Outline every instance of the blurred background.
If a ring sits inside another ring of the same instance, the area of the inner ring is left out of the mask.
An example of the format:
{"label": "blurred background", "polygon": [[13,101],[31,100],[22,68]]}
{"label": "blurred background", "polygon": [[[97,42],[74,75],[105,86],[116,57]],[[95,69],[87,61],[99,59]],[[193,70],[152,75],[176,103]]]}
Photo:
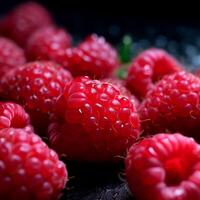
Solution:
{"label": "blurred background", "polygon": [[[82,1],[72,0],[68,1],[62,0],[36,0],[50,10],[56,21],[59,25],[65,27],[74,37],[75,44],[89,34],[94,33],[105,36],[108,41],[120,48],[124,44],[131,43],[131,56],[134,56],[139,50],[153,46],[163,48],[167,50],[182,61],[189,67],[192,69],[200,66],[200,18],[198,8],[195,4],[191,4],[182,2],[179,4],[174,2],[166,1],[159,2],[131,1],[126,0],[120,1],[109,1],[109,5],[106,1]],[[0,0],[0,16],[2,16],[13,7],[20,3],[25,2],[25,0]],[[190,9],[190,4],[193,7]]]}

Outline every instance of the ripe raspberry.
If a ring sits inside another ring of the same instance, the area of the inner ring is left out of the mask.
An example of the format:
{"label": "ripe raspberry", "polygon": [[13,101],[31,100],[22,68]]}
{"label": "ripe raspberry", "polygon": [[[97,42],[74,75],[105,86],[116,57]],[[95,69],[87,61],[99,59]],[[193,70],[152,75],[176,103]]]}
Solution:
{"label": "ripe raspberry", "polygon": [[54,119],[49,127],[49,136],[51,145],[59,154],[66,154],[67,158],[71,160],[92,161],[100,162],[105,161],[118,160],[120,155],[121,156],[125,155],[126,151],[130,146],[138,137],[140,133],[140,126],[139,117],[134,106],[129,98],[121,95],[119,89],[110,84],[95,80],[91,80],[87,77],[80,77],[75,79],[65,86],[63,95],[60,96],[57,103],[57,113],[60,117],[60,119]]}
{"label": "ripe raspberry", "polygon": [[179,131],[186,135],[191,136],[192,132],[195,138],[198,139],[199,135],[200,125],[200,109],[199,105],[200,99],[200,79],[192,74],[185,72],[179,72],[174,74],[166,76],[159,82],[157,84],[152,91],[149,92],[140,107],[140,116],[143,128],[145,133],[153,134],[155,133],[168,131],[173,132]]}
{"label": "ripe raspberry", "polygon": [[24,46],[26,45],[27,40],[32,33],[36,30],[42,27],[44,27],[53,24],[53,21],[48,11],[42,6],[34,2],[29,2],[20,5],[14,8],[0,23],[0,32],[7,37],[9,37],[16,41],[19,45]]}
{"label": "ripe raspberry", "polygon": [[66,50],[66,54],[57,58],[57,62],[61,63],[62,65],[66,66],[66,68],[70,70],[74,76],[83,75],[87,75],[93,78],[102,78],[110,76],[118,67],[119,64],[116,50],[108,43],[107,43],[103,37],[98,37],[98,36],[94,34],[86,38],[86,40],[81,43],[77,48],[73,48],[73,49],[70,48]]}
{"label": "ripe raspberry", "polygon": [[58,199],[61,191],[64,187],[67,180],[67,171],[64,164],[58,158],[57,154],[53,150],[49,149],[47,145],[36,135],[32,133],[27,132],[23,129],[8,128],[0,130],[0,193],[1,199],[13,200],[18,198],[25,200],[51,200]]}
{"label": "ripe raspberry", "polygon": [[119,88],[121,94],[130,98],[135,105],[137,109],[138,108],[140,104],[139,100],[132,94],[131,93],[125,86],[125,81],[119,79],[111,78],[106,78],[101,80],[104,82],[110,83],[114,86],[118,87],[118,90]]}
{"label": "ripe raspberry", "polygon": [[12,41],[8,39],[1,37],[0,38],[0,78],[2,78],[6,72],[12,68],[14,68],[20,65],[25,63],[26,61],[24,53],[25,52]]}
{"label": "ripe raspberry", "polygon": [[164,75],[171,74],[182,70],[182,68],[180,64],[170,55],[168,53],[161,49],[156,49],[152,48],[154,49],[149,49],[143,52],[136,57],[133,61],[129,69],[127,79],[127,85],[132,92],[138,96],[138,97],[143,98],[146,94],[154,85],[154,83],[161,79]]}
{"label": "ripe raspberry", "polygon": [[38,124],[45,125],[47,124],[44,122],[48,120],[48,113],[50,113],[54,107],[55,100],[56,100],[63,90],[65,84],[71,80],[71,74],[60,66],[52,62],[43,61],[39,62],[34,62],[28,63],[6,74],[6,75],[1,81],[0,86],[1,84],[1,88],[0,95],[6,99],[15,101],[24,106],[27,111],[30,115],[31,121],[36,128],[41,126]]}
{"label": "ripe raspberry", "polygon": [[0,102],[0,129],[5,128],[11,128],[9,127],[18,128],[24,128],[30,124],[30,121],[29,116],[21,106],[17,104],[9,102]]}
{"label": "ripe raspberry", "polygon": [[194,74],[199,77],[200,77],[200,69],[196,69],[198,70],[194,71]]}
{"label": "ripe raspberry", "polygon": [[28,41],[26,50],[28,59],[31,60],[36,60],[40,59],[41,60],[55,60],[56,56],[64,54],[66,49],[67,48],[71,46],[71,36],[63,29],[58,28],[51,26],[47,27],[45,27],[38,30],[34,32],[31,36]]}
{"label": "ripe raspberry", "polygon": [[135,196],[139,200],[200,200],[200,178],[199,174],[200,166],[200,145],[195,142],[192,138],[185,137],[180,134],[176,133],[177,134],[158,134],[151,138],[147,138],[132,146],[130,149],[126,159],[126,174],[129,187]]}

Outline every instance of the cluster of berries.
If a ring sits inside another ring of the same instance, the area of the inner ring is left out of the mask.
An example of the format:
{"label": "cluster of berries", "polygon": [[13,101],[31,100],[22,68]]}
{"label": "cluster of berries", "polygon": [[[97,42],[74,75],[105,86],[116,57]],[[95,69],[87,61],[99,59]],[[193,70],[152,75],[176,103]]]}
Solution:
{"label": "cluster of berries", "polygon": [[[57,27],[48,11],[40,5],[32,2],[19,5],[7,14],[0,22],[0,164],[0,195],[2,199],[43,200],[50,200],[59,199],[68,179],[67,167],[58,157],[64,154],[67,160],[83,162],[100,162],[113,163],[120,162],[122,157],[126,157],[125,162],[127,182],[134,196],[139,200],[200,200],[200,145],[196,142],[200,142],[200,82],[199,73],[194,74],[187,72],[179,62],[165,51],[160,49],[149,49],[139,54],[133,61],[124,80],[120,80],[115,76],[120,64],[116,50],[103,38],[94,34],[89,36],[76,47],[72,47],[72,37],[65,29]],[[47,144],[41,139],[48,138]]]}

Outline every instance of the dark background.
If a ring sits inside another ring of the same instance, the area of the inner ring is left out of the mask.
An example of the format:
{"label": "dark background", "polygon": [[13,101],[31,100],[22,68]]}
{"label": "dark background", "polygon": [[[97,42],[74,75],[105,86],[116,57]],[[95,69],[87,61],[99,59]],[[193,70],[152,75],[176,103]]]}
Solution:
{"label": "dark background", "polygon": [[[60,0],[36,0],[49,9],[59,24],[66,27],[73,35],[81,37],[93,32],[103,35],[110,41],[115,43],[120,41],[121,37],[125,34],[130,33],[137,37],[150,37],[156,32],[155,34],[163,34],[171,38],[177,39],[179,37],[177,27],[184,26],[200,29],[200,18],[198,8],[198,6],[193,3],[189,4],[189,2],[183,3],[185,2],[177,3],[168,1],[154,2],[124,0],[108,1],[98,0],[94,1]],[[25,2],[25,0],[0,0],[0,15],[5,14],[10,9],[21,2]],[[190,4],[193,7],[190,9]],[[194,11],[196,7],[197,11]]]}
{"label": "dark background", "polygon": [[[96,33],[105,36],[106,39],[117,47],[118,47],[124,35],[129,34],[133,39],[133,45],[132,56],[133,56],[142,50],[153,46],[154,47],[164,48],[180,60],[187,66],[193,69],[200,66],[200,17],[199,6],[197,3],[190,1],[164,1],[127,0],[90,0],[92,1],[84,0],[35,0],[45,6],[52,14],[58,25],[65,27],[73,36],[74,44],[82,40],[87,34]],[[0,0],[0,16],[2,16],[19,3],[26,2],[25,0]]]}

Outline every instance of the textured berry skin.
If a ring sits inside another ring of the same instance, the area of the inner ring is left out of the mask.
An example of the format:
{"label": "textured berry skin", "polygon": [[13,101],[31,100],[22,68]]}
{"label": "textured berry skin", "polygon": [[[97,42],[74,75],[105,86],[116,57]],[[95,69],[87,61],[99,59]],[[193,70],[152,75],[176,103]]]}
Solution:
{"label": "textured berry skin", "polygon": [[153,48],[145,51],[139,54],[133,61],[129,69],[127,79],[127,84],[128,88],[132,91],[132,93],[137,95],[138,97],[143,98],[146,94],[154,85],[154,83],[161,79],[164,75],[171,74],[182,70],[182,68],[180,64],[170,55],[165,51],[161,49],[157,49]]}
{"label": "textured berry skin", "polygon": [[53,200],[58,199],[61,191],[64,187],[67,180],[67,171],[64,164],[58,158],[57,154],[46,145],[38,136],[33,133],[26,132],[24,129],[19,129],[8,128],[0,130],[0,195],[2,199],[13,200],[18,198],[22,200]]}
{"label": "textured berry skin", "polygon": [[7,37],[9,37],[15,41],[21,46],[25,46],[28,39],[31,34],[36,30],[42,27],[44,27],[53,24],[53,21],[50,15],[46,9],[40,5],[34,2],[27,2],[16,7],[11,11],[8,14],[0,23],[0,33],[6,36]]}
{"label": "textured berry skin", "polygon": [[60,154],[66,154],[67,158],[71,160],[100,162],[104,161],[119,160],[119,156],[124,156],[127,150],[130,146],[138,137],[140,133],[140,125],[139,118],[134,105],[129,98],[121,95],[118,88],[114,87],[110,84],[95,80],[91,80],[87,77],[78,77],[70,83],[66,85],[63,95],[61,95],[57,103],[57,114],[61,118],[57,120],[53,120],[49,127],[49,137],[51,146]]}
{"label": "textured berry skin", "polygon": [[[30,115],[32,123],[37,126],[40,122],[46,124],[42,121],[46,121],[48,117],[46,115],[51,112],[54,107],[55,102],[57,98],[61,93],[66,83],[72,79],[71,74],[60,66],[52,62],[45,61],[41,62],[31,62],[24,65],[6,74],[6,75],[1,81],[1,89],[0,93],[2,97],[6,99],[15,101],[24,106],[27,111]],[[45,120],[42,119],[45,118]]]}
{"label": "textured berry skin", "polygon": [[30,37],[27,44],[26,53],[29,60],[56,60],[56,57],[65,53],[66,48],[70,47],[71,45],[71,36],[63,29],[51,26],[49,27],[45,27],[38,30],[33,33]]}
{"label": "textured berry skin", "polygon": [[87,75],[91,77],[92,78],[100,78],[109,77],[118,67],[119,66],[118,57],[116,50],[108,43],[107,43],[103,37],[98,37],[97,35],[93,34],[85,39],[77,48],[70,48],[66,50],[66,54],[64,56],[60,56],[57,61],[58,62],[65,66],[66,66],[66,68],[70,70],[74,76],[83,75]]}
{"label": "textured berry skin", "polygon": [[132,146],[129,151],[126,160],[126,175],[129,187],[136,199],[141,200],[200,200],[200,178],[199,174],[200,166],[200,145],[198,144],[191,138],[186,137],[180,134],[176,133],[177,134],[160,134],[156,135],[151,138],[147,138]]}
{"label": "textured berry skin", "polygon": [[132,94],[131,93],[125,86],[125,81],[119,79],[113,78],[106,78],[101,80],[104,82],[107,82],[112,84],[112,85],[117,87],[120,91],[121,94],[130,98],[135,105],[137,109],[138,108],[140,104],[140,101]]}
{"label": "textured berry skin", "polygon": [[198,70],[194,71],[194,74],[199,77],[200,77],[200,69],[196,69]]}
{"label": "textured berry skin", "polygon": [[17,104],[9,102],[0,102],[0,129],[13,127],[14,128],[24,128],[30,124],[30,121],[29,116],[21,106]]}
{"label": "textured berry skin", "polygon": [[145,99],[141,105],[139,111],[142,124],[145,134],[152,134],[160,132],[167,132],[165,131],[175,132],[179,131],[184,134],[189,136],[193,135],[196,139],[200,138],[199,129],[200,131],[200,109],[199,105],[200,97],[200,79],[192,74],[185,72],[179,72],[174,74],[166,76],[159,82],[157,84],[153,90],[148,93]]}
{"label": "textured berry skin", "polygon": [[12,41],[8,39],[1,37],[0,38],[0,78],[9,70],[18,66],[25,63],[26,61],[23,49],[22,49],[19,47]]}

